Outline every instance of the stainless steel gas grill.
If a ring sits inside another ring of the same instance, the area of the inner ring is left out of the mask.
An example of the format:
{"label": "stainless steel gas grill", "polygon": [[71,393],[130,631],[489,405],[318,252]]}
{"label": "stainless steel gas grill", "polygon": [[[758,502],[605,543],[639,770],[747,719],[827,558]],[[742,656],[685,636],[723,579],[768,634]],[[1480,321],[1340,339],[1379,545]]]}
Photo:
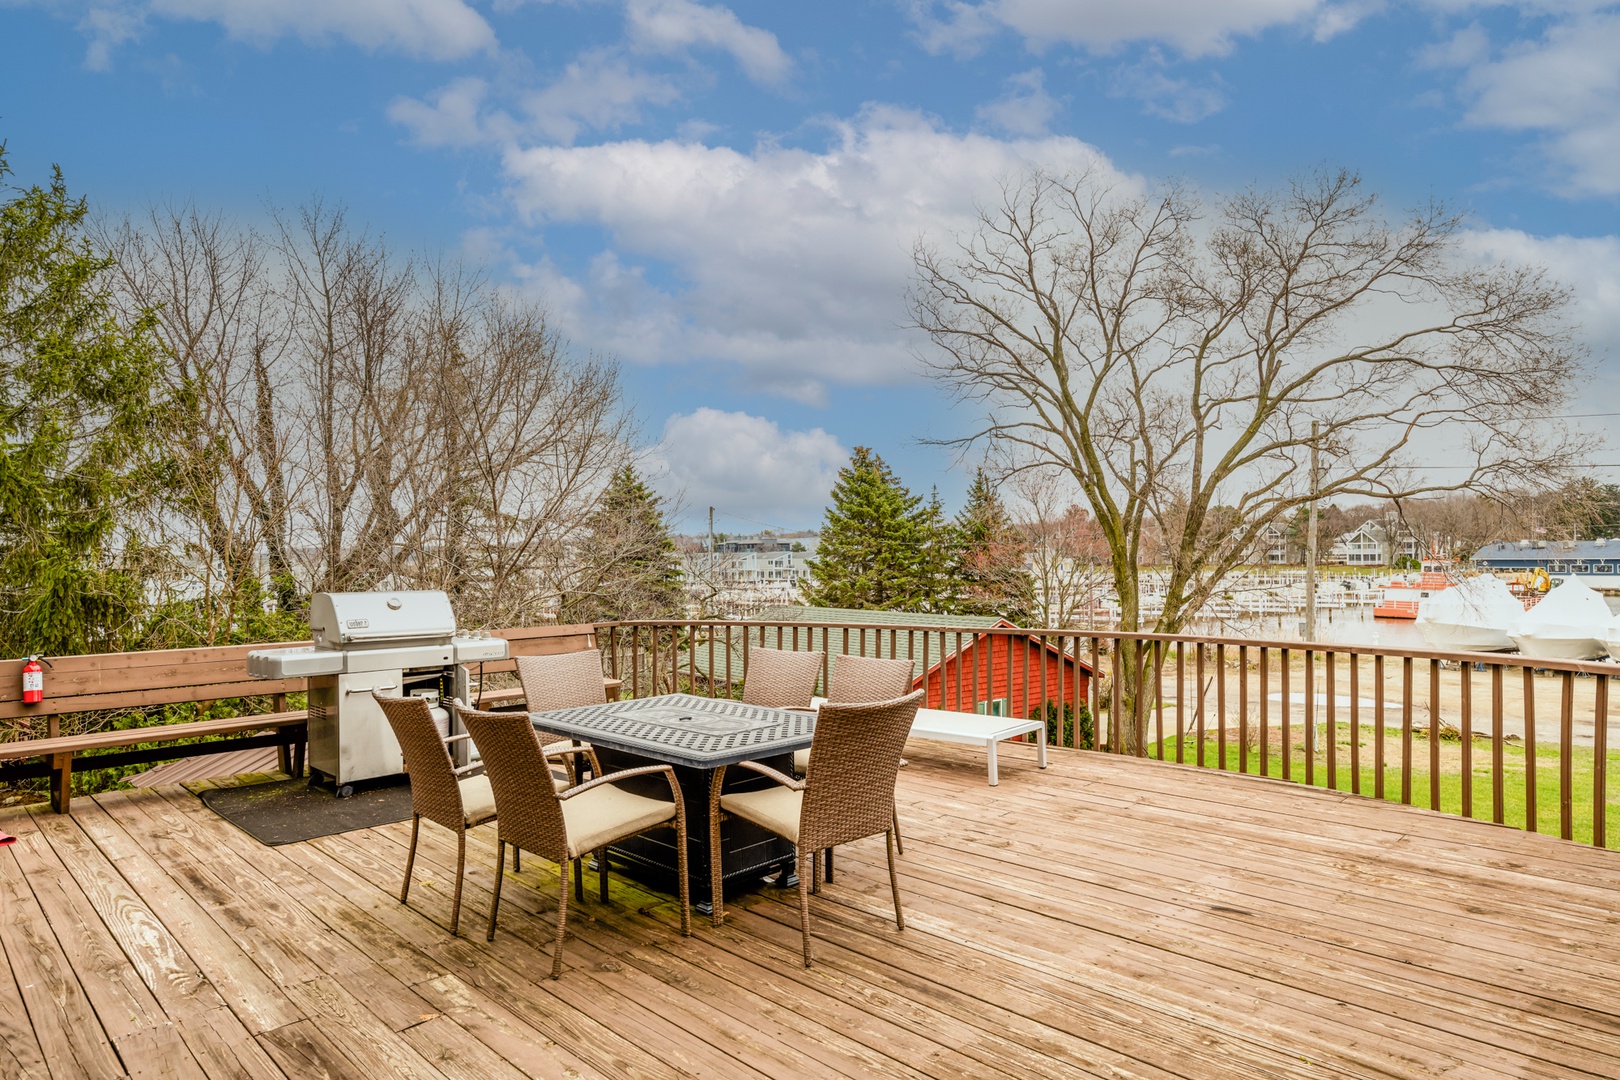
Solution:
{"label": "stainless steel gas grill", "polygon": [[507,659],[506,639],[458,630],[448,597],[442,590],[362,593],[316,593],[312,599],[310,618],[313,646],[251,651],[247,657],[249,675],[270,679],[308,677],[309,765],[313,776],[328,779],[340,795],[350,794],[356,782],[401,773],[403,766],[400,750],[383,713],[370,696],[373,691],[403,695],[420,694],[437,703],[457,695],[471,700],[468,664]]}

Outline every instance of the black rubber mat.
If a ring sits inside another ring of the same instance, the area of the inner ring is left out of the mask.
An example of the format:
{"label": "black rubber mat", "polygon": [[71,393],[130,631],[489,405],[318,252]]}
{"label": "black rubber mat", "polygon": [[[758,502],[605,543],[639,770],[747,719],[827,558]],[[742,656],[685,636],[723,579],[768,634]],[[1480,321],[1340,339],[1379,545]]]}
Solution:
{"label": "black rubber mat", "polygon": [[409,783],[360,791],[348,798],[338,799],[328,790],[310,787],[306,779],[289,780],[239,787],[206,789],[200,796],[205,805],[267,846],[275,846],[407,820],[412,815]]}

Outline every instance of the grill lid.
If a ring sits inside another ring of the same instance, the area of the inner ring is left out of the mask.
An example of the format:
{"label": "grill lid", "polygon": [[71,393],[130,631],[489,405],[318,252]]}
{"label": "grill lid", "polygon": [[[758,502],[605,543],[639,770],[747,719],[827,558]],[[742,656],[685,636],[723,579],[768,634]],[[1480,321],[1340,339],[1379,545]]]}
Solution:
{"label": "grill lid", "polygon": [[312,639],[317,648],[344,649],[398,645],[407,642],[448,642],[455,630],[455,620],[447,593],[436,590],[389,592],[317,593],[312,597],[310,617]]}

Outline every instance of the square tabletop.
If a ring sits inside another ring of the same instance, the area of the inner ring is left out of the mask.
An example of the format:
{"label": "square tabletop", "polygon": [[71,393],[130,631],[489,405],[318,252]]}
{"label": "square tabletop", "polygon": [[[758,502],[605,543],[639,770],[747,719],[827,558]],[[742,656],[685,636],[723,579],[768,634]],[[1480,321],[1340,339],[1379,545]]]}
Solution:
{"label": "square tabletop", "polygon": [[813,712],[777,709],[687,694],[672,694],[528,714],[536,726],[544,731],[585,740],[595,745],[678,765],[707,769],[770,756],[786,754],[811,746],[816,718]]}

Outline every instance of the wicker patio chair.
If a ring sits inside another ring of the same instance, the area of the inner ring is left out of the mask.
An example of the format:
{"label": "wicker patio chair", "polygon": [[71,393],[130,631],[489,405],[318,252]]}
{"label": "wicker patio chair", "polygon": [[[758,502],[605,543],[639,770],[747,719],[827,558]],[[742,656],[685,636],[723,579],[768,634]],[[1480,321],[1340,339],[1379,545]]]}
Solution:
{"label": "wicker patio chair", "polygon": [[894,700],[861,704],[823,704],[818,717],[811,750],[816,766],[801,782],[754,761],[737,765],[776,780],[778,787],[721,794],[724,767],[716,771],[711,784],[710,839],[713,918],[716,926],[723,920],[720,822],[727,815],[745,819],[796,844],[805,966],[812,963],[808,897],[817,875],[811,870],[821,851],[870,836],[885,835],[897,927],[904,930],[895,865],[892,826],[895,782],[902,750],[924,692],[918,691]]}
{"label": "wicker patio chair", "polygon": [[[600,655],[595,648],[567,653],[516,657],[515,661],[528,712],[537,712],[605,703],[607,699]],[[582,750],[591,767],[590,776],[600,775],[601,770],[593,750],[586,743],[542,731],[543,738]],[[579,781],[576,755],[568,755],[562,762],[564,772],[570,785]],[[521,871],[521,858],[518,848],[514,847],[513,858],[514,871]]]}
{"label": "wicker patio chair", "polygon": [[749,652],[744,678],[742,701],[746,704],[775,708],[809,708],[822,670],[824,654],[818,651],[792,651],[753,646]]}
{"label": "wicker patio chair", "polygon": [[408,901],[421,821],[424,817],[456,832],[458,855],[450,928],[453,935],[458,933],[465,864],[466,831],[494,819],[497,813],[489,779],[481,775],[468,775],[480,766],[454,767],[446,743],[464,740],[465,735],[443,739],[433,720],[429,703],[422,697],[387,697],[373,692],[373,697],[384,712],[402,752],[411,787],[412,805],[412,835],[399,902]]}
{"label": "wicker patio chair", "polygon": [[[851,654],[838,654],[832,660],[827,700],[837,703],[857,703],[893,700],[910,692],[915,679],[914,666],[910,660],[874,658]],[[802,778],[807,772],[810,762],[810,749],[795,751],[793,758],[793,771]],[[893,830],[897,853],[904,855],[903,841],[896,810],[893,816]],[[829,847],[825,861],[826,878],[831,883],[834,869],[833,852]]]}
{"label": "wicker patio chair", "polygon": [[[516,657],[515,662],[529,712],[537,712],[607,703],[607,699],[599,652],[593,649],[567,653]],[[568,762],[571,779],[577,779],[571,757]],[[570,741],[561,736],[550,735],[550,741]]]}
{"label": "wicker patio chair", "polygon": [[[498,811],[496,873],[486,939],[493,940],[502,888],[505,846],[509,843],[559,864],[560,891],[552,979],[560,978],[568,909],[568,864],[574,864],[576,896],[580,893],[578,870],[586,856],[594,853],[599,864],[601,900],[607,901],[608,844],[672,823],[675,830],[683,936],[691,934],[685,808],[673,767],[666,765],[645,766],[603,775],[562,791],[533,779],[548,774],[546,750],[525,714],[478,712],[456,701],[457,716],[481,749]],[[661,773],[668,781],[672,797],[669,801],[639,795],[617,786],[615,781]]]}

